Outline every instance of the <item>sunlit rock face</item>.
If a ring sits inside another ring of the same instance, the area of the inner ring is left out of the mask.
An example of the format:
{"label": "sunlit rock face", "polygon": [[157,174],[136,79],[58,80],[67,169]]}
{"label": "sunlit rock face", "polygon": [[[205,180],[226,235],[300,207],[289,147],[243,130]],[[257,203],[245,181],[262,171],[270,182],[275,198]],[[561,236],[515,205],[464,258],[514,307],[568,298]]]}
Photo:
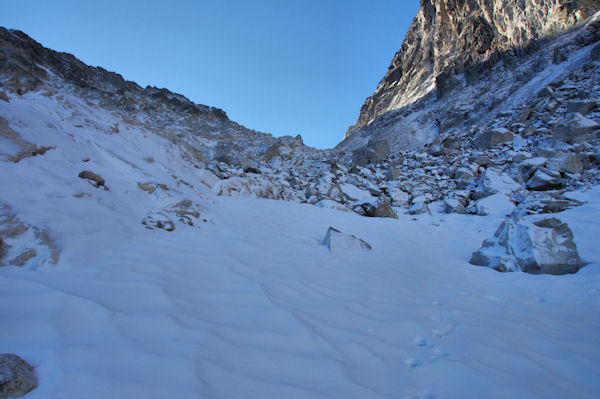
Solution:
{"label": "sunlit rock face", "polygon": [[[348,129],[345,140],[357,135],[373,135],[366,128],[380,116],[390,111],[401,109],[429,96],[439,99],[445,97],[459,85],[479,80],[481,72],[487,72],[502,60],[512,63],[537,51],[545,42],[583,23],[598,10],[598,3],[591,0],[565,1],[560,0],[421,0],[420,8],[410,27],[400,48],[392,60],[387,72],[372,95],[368,97],[362,107],[356,124]],[[415,139],[405,138],[399,144],[404,147],[414,147],[433,140],[433,134]],[[411,130],[411,125],[407,124],[398,131]]]}
{"label": "sunlit rock face", "polygon": [[436,77],[446,70],[462,70],[478,62],[497,62],[500,58],[500,54],[508,52],[512,55],[516,55],[532,46],[534,41],[559,33],[584,20],[593,9],[591,0],[570,1],[556,0],[421,0],[421,6],[408,31],[400,49],[395,55],[384,77],[373,94],[365,101],[355,127],[370,123],[375,117],[389,110],[399,108],[421,97],[436,87]]}

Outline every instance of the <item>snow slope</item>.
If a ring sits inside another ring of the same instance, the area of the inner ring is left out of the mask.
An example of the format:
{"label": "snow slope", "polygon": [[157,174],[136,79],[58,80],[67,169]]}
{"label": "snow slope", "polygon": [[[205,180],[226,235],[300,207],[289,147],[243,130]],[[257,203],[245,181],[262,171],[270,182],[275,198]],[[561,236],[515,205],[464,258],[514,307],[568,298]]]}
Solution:
{"label": "snow slope", "polygon": [[[439,398],[506,397],[533,398],[596,397],[600,391],[600,343],[597,338],[600,289],[600,254],[592,238],[579,242],[583,259],[595,263],[570,276],[537,276],[520,273],[505,274],[467,264],[474,243],[491,234],[496,226],[487,218],[454,215],[414,219],[405,215],[398,220],[362,218],[354,214],[288,202],[223,198],[210,209],[212,223],[200,229],[177,229],[173,232],[138,230],[124,242],[100,246],[71,248],[69,258],[56,266],[33,270],[10,267],[0,268],[0,310],[4,327],[0,332],[0,351],[18,353],[36,365],[42,383],[30,398],[62,397],[229,398],[336,398],[435,397]],[[333,256],[319,243],[329,225],[364,238],[374,250]],[[598,201],[574,211],[569,219],[578,237],[592,237],[598,230],[583,221],[582,215],[599,207]]]}

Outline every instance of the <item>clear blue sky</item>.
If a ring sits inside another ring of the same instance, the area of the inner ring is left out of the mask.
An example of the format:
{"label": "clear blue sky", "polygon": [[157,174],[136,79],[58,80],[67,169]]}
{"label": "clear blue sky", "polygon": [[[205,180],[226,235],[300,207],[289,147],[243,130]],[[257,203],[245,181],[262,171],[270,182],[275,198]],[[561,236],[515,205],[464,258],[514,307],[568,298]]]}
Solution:
{"label": "clear blue sky", "polygon": [[168,1],[114,0],[95,1],[77,0],[13,0],[3,2],[0,12],[0,26],[22,30],[48,48],[71,53],[86,63],[119,73],[143,86],[152,85],[183,94],[195,102],[224,109],[231,119],[250,128],[280,136],[301,134],[306,145],[329,149],[341,141],[348,126],[353,124],[366,97],[372,93],[388,67],[418,9],[419,0],[215,0],[209,1],[175,0]]}

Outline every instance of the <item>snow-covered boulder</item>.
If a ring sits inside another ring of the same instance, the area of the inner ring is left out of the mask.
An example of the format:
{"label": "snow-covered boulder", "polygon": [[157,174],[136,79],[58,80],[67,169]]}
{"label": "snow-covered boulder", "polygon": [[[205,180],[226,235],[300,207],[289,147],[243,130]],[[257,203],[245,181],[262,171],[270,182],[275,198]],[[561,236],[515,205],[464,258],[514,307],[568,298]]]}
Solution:
{"label": "snow-covered boulder", "polygon": [[34,368],[24,360],[15,354],[2,353],[0,356],[0,399],[17,398],[25,395],[38,387],[38,383]]}
{"label": "snow-covered boulder", "polygon": [[373,248],[367,242],[353,235],[345,234],[333,227],[329,227],[326,233],[325,237],[321,243],[321,245],[326,246],[332,254],[339,254],[359,250],[370,250]]}
{"label": "snow-covered boulder", "polygon": [[502,193],[509,194],[521,188],[521,185],[514,181],[510,175],[494,169],[490,168],[485,171],[485,172],[480,178],[473,193],[473,198],[478,199],[487,197],[497,193]]}
{"label": "snow-covered boulder", "polygon": [[504,220],[493,237],[484,241],[481,248],[473,254],[470,260],[471,264],[490,267],[502,272],[517,271],[522,271],[535,274],[564,274],[577,272],[581,268],[582,263],[573,240],[573,233],[566,224],[555,218],[549,218],[530,223],[517,223],[512,220]]}
{"label": "snow-covered boulder", "polygon": [[356,202],[369,201],[373,199],[369,191],[361,189],[354,185],[349,183],[343,183],[345,184],[340,184],[340,188],[343,195],[346,200],[350,202]]}

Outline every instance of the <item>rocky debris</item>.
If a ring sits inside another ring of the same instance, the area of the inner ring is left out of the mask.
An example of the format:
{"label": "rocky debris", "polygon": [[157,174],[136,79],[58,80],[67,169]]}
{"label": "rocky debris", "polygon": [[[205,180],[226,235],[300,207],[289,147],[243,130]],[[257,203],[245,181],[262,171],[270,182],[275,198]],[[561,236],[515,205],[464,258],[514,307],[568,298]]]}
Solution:
{"label": "rocky debris", "polygon": [[324,246],[333,254],[340,254],[358,250],[370,250],[373,248],[367,242],[353,235],[345,234],[333,227],[329,227],[324,238],[320,244]]}
{"label": "rocky debris", "polygon": [[389,143],[385,140],[377,140],[377,141],[368,142],[367,146],[358,149],[353,152],[353,160],[354,164],[359,165],[366,165],[372,163],[374,164],[382,161],[390,155],[390,148]]}
{"label": "rocky debris", "polygon": [[195,226],[196,221],[208,222],[209,220],[205,218],[200,219],[203,211],[204,213],[204,208],[198,204],[189,199],[183,199],[172,203],[159,211],[149,211],[142,220],[142,224],[148,229],[154,229],[156,228],[168,231],[174,231],[176,227],[174,220],[189,226]]}
{"label": "rocky debris", "polygon": [[505,220],[496,231],[493,237],[484,241],[481,248],[471,256],[470,264],[490,267],[502,272],[519,271],[536,274],[560,274],[575,273],[582,267],[582,263],[573,240],[573,233],[566,224],[555,218],[547,218],[531,223],[518,223],[512,220]]}
{"label": "rocky debris", "polygon": [[105,183],[105,179],[99,175],[95,173],[90,171],[85,170],[79,173],[78,177],[86,180],[91,184],[98,188],[102,186],[106,188]]}
{"label": "rocky debris", "polygon": [[38,383],[34,367],[15,354],[3,353],[0,356],[0,399],[18,398],[25,395],[38,387]]}
{"label": "rocky debris", "polygon": [[496,146],[500,144],[507,143],[512,141],[514,136],[512,132],[505,128],[494,128],[481,133],[478,139],[478,144],[483,148],[488,149]]}
{"label": "rocky debris", "polygon": [[16,266],[37,267],[44,264],[54,264],[58,263],[59,253],[54,241],[47,232],[36,227],[22,223],[7,205],[0,204],[0,266]]}

